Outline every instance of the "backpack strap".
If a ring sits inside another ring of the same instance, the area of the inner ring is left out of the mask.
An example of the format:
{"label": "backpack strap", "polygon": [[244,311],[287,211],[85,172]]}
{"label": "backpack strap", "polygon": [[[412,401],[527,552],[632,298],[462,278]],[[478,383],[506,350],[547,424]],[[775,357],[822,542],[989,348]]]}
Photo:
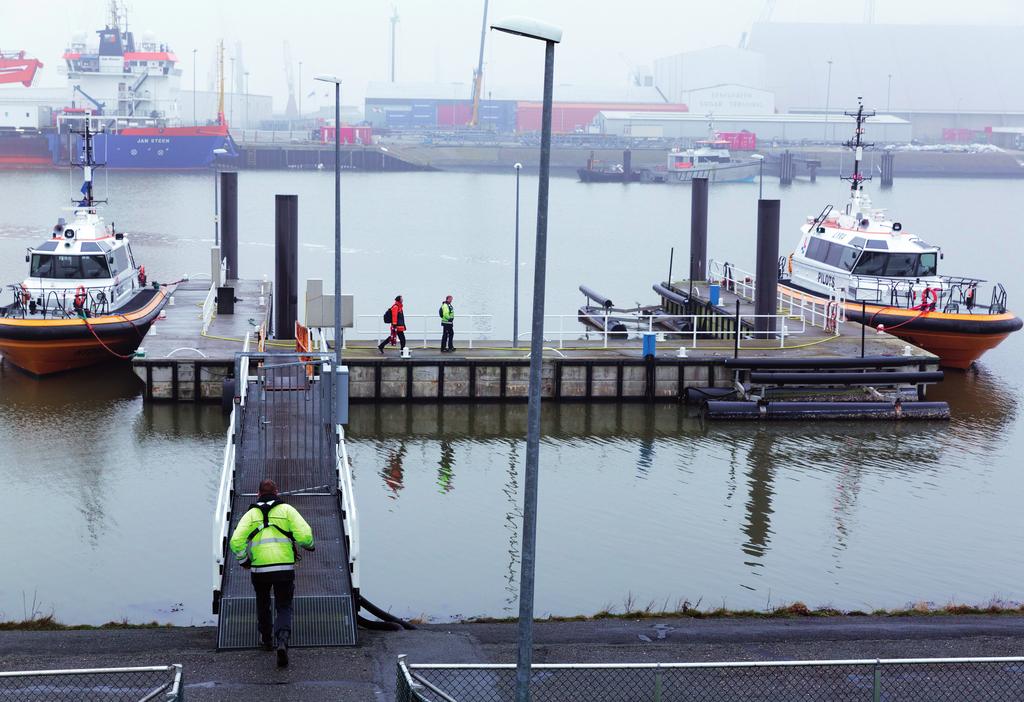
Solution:
{"label": "backpack strap", "polygon": [[292,532],[284,529],[277,525],[270,522],[270,513],[273,508],[283,504],[287,504],[286,501],[278,496],[274,496],[273,498],[267,501],[258,501],[250,504],[249,509],[258,508],[262,515],[262,525],[256,527],[251,531],[247,537],[247,542],[248,560],[252,561],[252,544],[255,537],[262,531],[268,528],[272,527],[291,541],[296,561],[300,560],[298,556],[298,551],[295,547],[294,537]]}

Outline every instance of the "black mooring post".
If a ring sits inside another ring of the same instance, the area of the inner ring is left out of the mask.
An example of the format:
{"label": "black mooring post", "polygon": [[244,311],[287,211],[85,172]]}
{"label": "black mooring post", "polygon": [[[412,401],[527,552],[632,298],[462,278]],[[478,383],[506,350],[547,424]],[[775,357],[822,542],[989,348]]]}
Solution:
{"label": "black mooring post", "polygon": [[755,330],[766,337],[775,331],[775,319],[771,315],[777,315],[778,279],[779,227],[780,219],[780,201],[776,199],[769,200],[763,199],[758,201],[757,241],[756,250],[755,319]]}
{"label": "black mooring post", "polygon": [[674,258],[674,247],[670,247],[670,258],[668,274],[667,283],[667,287],[672,290],[672,274]]}
{"label": "black mooring post", "polygon": [[692,178],[691,225],[690,250],[690,270],[689,280],[694,281],[706,281],[707,251],[708,190],[708,178]]}
{"label": "black mooring post", "polygon": [[734,358],[738,358],[739,344],[739,340],[741,328],[740,309],[740,301],[737,297],[735,304],[735,323],[734,346]]}
{"label": "black mooring post", "polygon": [[866,302],[862,300],[862,311],[861,322],[862,326],[861,343],[861,358],[865,358],[865,351],[866,329],[867,322],[866,313]]}
{"label": "black mooring post", "polygon": [[626,149],[623,153],[623,183],[629,183],[631,180],[631,149]]}
{"label": "black mooring post", "polygon": [[237,172],[221,172],[220,176],[221,198],[221,240],[222,256],[227,262],[227,278],[234,280],[239,279],[238,266],[238,199]]}
{"label": "black mooring post", "polygon": [[275,281],[274,286],[275,306],[275,337],[279,339],[294,339],[294,328],[297,315],[297,293],[298,275],[297,254],[298,242],[297,219],[297,195],[275,195]]}

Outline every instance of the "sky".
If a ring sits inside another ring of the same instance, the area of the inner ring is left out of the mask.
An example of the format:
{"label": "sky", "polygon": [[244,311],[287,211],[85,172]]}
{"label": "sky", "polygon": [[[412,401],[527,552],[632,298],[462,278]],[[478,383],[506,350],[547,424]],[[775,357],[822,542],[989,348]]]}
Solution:
{"label": "sky", "polygon": [[[398,81],[460,82],[470,86],[479,48],[483,0],[229,0],[128,0],[129,24],[137,32],[153,31],[159,41],[170,45],[180,60],[183,90],[191,86],[194,65],[199,90],[213,87],[217,40],[224,39],[228,58],[240,50],[251,93],[273,95],[276,109],[283,110],[287,99],[286,40],[295,81],[300,81],[305,111],[330,102],[324,89],[312,80],[315,73],[330,73],[343,77],[344,104],[361,104],[368,81],[388,80],[390,49],[390,14],[397,7],[396,77]],[[555,81],[559,84],[627,86],[631,66],[653,66],[654,58],[717,45],[737,46],[741,36],[772,6],[772,22],[863,22],[866,0],[615,0],[490,0],[489,20],[525,14],[563,27],[563,41],[556,50]],[[58,71],[60,56],[73,34],[97,30],[106,20],[108,0],[0,0],[0,50],[25,50],[46,65],[36,85],[61,86],[66,81]],[[1017,0],[874,0],[876,23],[912,23],[1024,25],[1024,3]],[[485,46],[485,86],[527,87],[542,80],[543,50],[539,42],[488,31]],[[818,52],[809,31],[808,51]]]}

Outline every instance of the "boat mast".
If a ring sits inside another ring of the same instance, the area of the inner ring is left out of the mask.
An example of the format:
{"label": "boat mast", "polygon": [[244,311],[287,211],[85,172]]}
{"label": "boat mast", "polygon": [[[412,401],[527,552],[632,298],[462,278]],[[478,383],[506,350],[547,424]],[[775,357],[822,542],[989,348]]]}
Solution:
{"label": "boat mast", "polygon": [[864,125],[867,119],[875,115],[876,111],[865,112],[861,96],[858,98],[858,108],[856,112],[844,112],[845,115],[854,117],[856,125],[853,139],[846,142],[845,146],[854,151],[854,163],[853,172],[850,177],[839,177],[851,183],[851,198],[859,200],[861,191],[863,187],[863,181],[872,179],[863,175],[860,169],[864,148],[874,146],[861,140],[864,132]]}
{"label": "boat mast", "polygon": [[218,63],[219,85],[219,97],[217,118],[219,127],[226,124],[224,112],[224,95],[225,88],[224,65],[224,43],[222,38],[218,46]]}
{"label": "boat mast", "polygon": [[75,200],[76,205],[92,210],[97,203],[105,203],[107,200],[98,200],[94,198],[93,183],[93,169],[101,164],[97,164],[94,159],[93,133],[90,128],[91,112],[86,112],[84,121],[84,129],[80,132],[74,132],[83,137],[82,160],[76,164],[83,168],[83,184],[80,191],[83,196],[81,200]]}

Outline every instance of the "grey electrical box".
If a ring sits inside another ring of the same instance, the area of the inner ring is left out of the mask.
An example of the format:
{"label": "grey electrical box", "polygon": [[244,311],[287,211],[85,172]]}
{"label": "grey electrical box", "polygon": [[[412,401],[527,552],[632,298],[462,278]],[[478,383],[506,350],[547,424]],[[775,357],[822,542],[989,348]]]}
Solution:
{"label": "grey electrical box", "polygon": [[[324,295],[322,279],[308,279],[306,287],[305,312],[305,326],[310,327],[331,328],[334,324],[334,295]],[[341,301],[341,327],[347,329],[353,328],[354,324],[353,305],[353,296],[343,294]]]}

